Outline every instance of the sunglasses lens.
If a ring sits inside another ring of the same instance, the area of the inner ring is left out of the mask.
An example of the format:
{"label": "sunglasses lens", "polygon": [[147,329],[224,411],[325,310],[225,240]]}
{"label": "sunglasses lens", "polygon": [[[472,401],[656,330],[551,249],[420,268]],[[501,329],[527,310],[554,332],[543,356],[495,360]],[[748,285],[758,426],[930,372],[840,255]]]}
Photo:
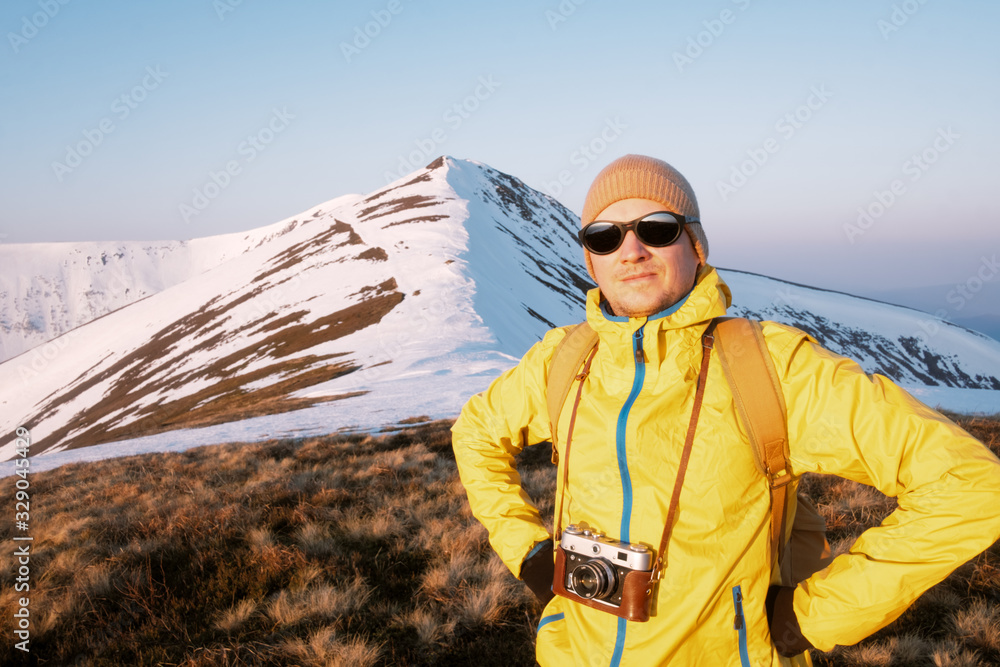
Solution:
{"label": "sunglasses lens", "polygon": [[646,217],[637,222],[635,231],[638,237],[644,244],[655,247],[666,247],[676,241],[680,234],[682,225],[678,219],[669,213],[657,213]]}
{"label": "sunglasses lens", "polygon": [[623,237],[621,229],[611,223],[599,222],[589,224],[585,229],[582,240],[587,249],[591,252],[597,254],[607,254],[613,252],[621,243]]}
{"label": "sunglasses lens", "polygon": [[620,248],[627,230],[633,229],[640,242],[651,247],[663,247],[671,245],[679,238],[683,228],[683,218],[668,212],[656,212],[630,223],[619,223],[595,221],[585,226],[581,233],[581,240],[588,251],[600,255],[609,254]]}

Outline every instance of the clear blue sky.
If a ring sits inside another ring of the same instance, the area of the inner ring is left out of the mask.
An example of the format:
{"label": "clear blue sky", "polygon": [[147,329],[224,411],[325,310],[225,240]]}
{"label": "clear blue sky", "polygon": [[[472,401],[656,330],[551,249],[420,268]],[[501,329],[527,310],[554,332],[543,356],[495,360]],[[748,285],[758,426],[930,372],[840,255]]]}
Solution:
{"label": "clear blue sky", "polygon": [[[345,3],[187,0],[125,3],[46,0],[10,0],[1,9],[0,181],[4,187],[0,242],[181,239],[230,232],[266,225],[342,194],[377,190],[402,166],[421,166],[441,153],[484,162],[554,195],[578,213],[591,178],[610,160],[630,151],[654,155],[675,164],[696,187],[714,264],[835,288],[856,290],[966,281],[1000,246],[997,160],[1000,156],[1000,3],[984,0],[854,0],[821,3],[724,0],[697,3],[578,0],[492,3],[380,0]],[[859,207],[879,214],[858,226]]]}

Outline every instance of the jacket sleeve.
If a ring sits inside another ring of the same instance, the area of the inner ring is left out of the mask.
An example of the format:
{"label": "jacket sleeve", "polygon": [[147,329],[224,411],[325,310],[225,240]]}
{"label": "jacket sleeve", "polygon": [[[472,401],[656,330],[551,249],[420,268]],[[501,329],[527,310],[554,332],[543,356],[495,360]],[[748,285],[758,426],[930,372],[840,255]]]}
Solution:
{"label": "jacket sleeve", "polygon": [[466,489],[473,514],[488,530],[491,545],[515,576],[519,576],[522,562],[534,545],[551,537],[533,503],[521,486],[521,480],[514,463],[514,456],[526,446],[546,441],[550,438],[546,398],[547,365],[556,344],[564,334],[557,328],[530,349],[516,366],[497,378],[488,389],[474,396],[467,402],[452,429],[452,443],[461,480]]}
{"label": "jacket sleeve", "polygon": [[802,335],[788,345],[790,352],[775,358],[787,405],[791,464],[793,474],[808,472],[835,475],[869,485],[898,500],[898,508],[879,525],[863,533],[847,552],[834,559],[830,566],[801,583],[794,594],[794,609],[803,634],[816,648],[826,651],[837,645],[852,645],[893,621],[927,589],[946,578],[953,570],[994,543],[1000,536],[1000,462],[985,446],[941,414],[925,406],[882,375],[869,376],[854,361],[829,352]]}

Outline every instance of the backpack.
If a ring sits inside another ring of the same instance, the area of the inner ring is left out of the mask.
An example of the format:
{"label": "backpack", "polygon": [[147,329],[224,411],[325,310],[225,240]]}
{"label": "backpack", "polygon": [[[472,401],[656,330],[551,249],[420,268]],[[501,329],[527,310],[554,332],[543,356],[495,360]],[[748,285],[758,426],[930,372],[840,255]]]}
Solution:
{"label": "backpack", "polygon": [[[719,317],[714,334],[723,369],[732,393],[739,419],[746,433],[758,468],[768,481],[771,498],[771,564],[779,567],[782,585],[793,585],[826,566],[833,559],[825,534],[825,522],[807,496],[797,492],[798,482],[789,473],[787,463],[787,425],[784,399],[773,362],[765,345],[760,323],[752,319]],[[573,326],[556,348],[549,366],[547,386],[547,403],[552,432],[552,462],[557,463],[557,427],[563,406],[584,361],[598,343],[598,336],[587,322]],[[790,525],[786,525],[788,515],[794,517]]]}

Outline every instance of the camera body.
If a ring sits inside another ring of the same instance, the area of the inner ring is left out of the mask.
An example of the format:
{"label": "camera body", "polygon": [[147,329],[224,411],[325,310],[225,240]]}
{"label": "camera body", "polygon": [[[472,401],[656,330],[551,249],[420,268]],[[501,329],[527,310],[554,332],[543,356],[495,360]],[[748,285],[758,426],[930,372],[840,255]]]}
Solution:
{"label": "camera body", "polygon": [[653,563],[653,552],[644,545],[626,543],[611,539],[600,533],[570,525],[563,531],[556,563],[556,579],[553,583],[556,593],[585,604],[631,620],[648,620],[651,572]]}

